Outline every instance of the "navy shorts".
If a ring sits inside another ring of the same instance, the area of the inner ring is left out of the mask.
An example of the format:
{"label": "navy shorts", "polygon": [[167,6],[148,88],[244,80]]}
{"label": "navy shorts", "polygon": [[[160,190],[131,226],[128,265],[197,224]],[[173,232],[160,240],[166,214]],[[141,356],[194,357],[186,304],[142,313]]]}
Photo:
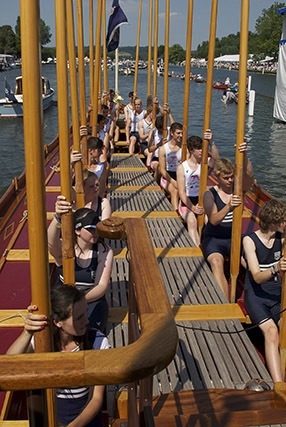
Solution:
{"label": "navy shorts", "polygon": [[225,257],[230,255],[231,247],[231,239],[226,238],[208,237],[204,237],[202,241],[202,250],[205,258],[207,259],[209,255],[213,254],[214,253],[219,253]]}
{"label": "navy shorts", "polygon": [[143,155],[144,153],[144,152],[147,148],[148,150],[147,142],[140,142],[140,150]]}
{"label": "navy shorts", "polygon": [[281,306],[280,308],[281,295],[277,295],[264,292],[260,292],[257,294],[251,290],[245,289],[244,296],[244,301],[245,307],[253,323],[257,324],[266,319],[272,318],[277,325],[280,318],[280,314]]}
{"label": "navy shorts", "polygon": [[136,142],[140,142],[140,140],[139,133],[135,131],[131,132],[130,133],[130,137],[136,137]]}

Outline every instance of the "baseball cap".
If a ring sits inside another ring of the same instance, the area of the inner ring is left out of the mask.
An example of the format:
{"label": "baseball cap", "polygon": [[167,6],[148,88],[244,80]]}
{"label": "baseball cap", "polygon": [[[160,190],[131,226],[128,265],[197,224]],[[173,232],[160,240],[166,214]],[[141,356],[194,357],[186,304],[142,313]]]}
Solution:
{"label": "baseball cap", "polygon": [[81,208],[75,212],[75,229],[85,228],[86,229],[96,229],[96,224],[101,221],[100,220],[100,219],[95,211],[91,209],[85,208]]}

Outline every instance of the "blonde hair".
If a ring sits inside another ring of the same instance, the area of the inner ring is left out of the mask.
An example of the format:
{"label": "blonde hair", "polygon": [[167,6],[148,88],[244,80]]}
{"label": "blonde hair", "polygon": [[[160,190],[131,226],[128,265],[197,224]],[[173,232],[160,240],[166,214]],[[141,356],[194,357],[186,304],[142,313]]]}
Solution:
{"label": "blonde hair", "polygon": [[229,174],[234,172],[234,166],[230,159],[225,158],[221,158],[217,160],[215,164],[214,171],[217,176],[220,177],[221,174]]}

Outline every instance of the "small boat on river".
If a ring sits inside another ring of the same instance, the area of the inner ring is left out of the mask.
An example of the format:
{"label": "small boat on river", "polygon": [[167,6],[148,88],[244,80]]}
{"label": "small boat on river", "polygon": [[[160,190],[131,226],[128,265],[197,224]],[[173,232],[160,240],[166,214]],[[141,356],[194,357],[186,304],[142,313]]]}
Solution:
{"label": "small boat on river", "polygon": [[[23,89],[22,76],[18,76],[15,80],[15,88],[14,93],[11,89],[9,82],[5,78],[5,98],[0,99],[0,118],[19,118],[23,117],[23,110],[24,106],[23,95]],[[44,111],[50,107],[53,101],[54,91],[51,87],[48,79],[42,76],[42,83],[41,81],[42,91],[42,107]]]}

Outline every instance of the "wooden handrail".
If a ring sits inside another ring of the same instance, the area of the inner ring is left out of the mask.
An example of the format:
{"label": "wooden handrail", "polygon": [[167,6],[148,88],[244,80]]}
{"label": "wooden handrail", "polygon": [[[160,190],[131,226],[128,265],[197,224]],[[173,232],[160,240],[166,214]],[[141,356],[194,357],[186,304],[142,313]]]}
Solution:
{"label": "wooden handrail", "polygon": [[132,272],[132,280],[135,292],[141,331],[140,338],[128,346],[104,351],[97,350],[81,351],[77,353],[49,353],[0,356],[0,390],[18,390],[101,384],[115,384],[132,382],[151,376],[159,372],[167,366],[175,355],[178,338],[174,319],[155,255],[147,227],[144,219],[125,219],[125,223],[130,259],[130,268]]}

